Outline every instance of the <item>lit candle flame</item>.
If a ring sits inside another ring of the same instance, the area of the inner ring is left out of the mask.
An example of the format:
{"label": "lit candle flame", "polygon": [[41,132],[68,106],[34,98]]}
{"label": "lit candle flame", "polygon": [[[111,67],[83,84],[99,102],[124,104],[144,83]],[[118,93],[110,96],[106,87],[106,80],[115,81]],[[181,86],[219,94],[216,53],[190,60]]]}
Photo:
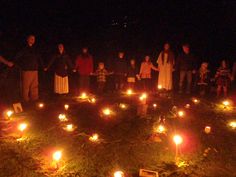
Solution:
{"label": "lit candle flame", "polygon": [[114,177],[124,177],[124,173],[121,171],[117,171],[114,173]]}
{"label": "lit candle flame", "polygon": [[54,152],[52,158],[53,156],[53,160],[58,161],[61,159],[62,155],[62,151],[56,151]]}
{"label": "lit candle flame", "polygon": [[178,145],[182,143],[183,142],[183,138],[179,135],[174,135],[173,140],[176,145]]}
{"label": "lit candle flame", "polygon": [[93,134],[93,135],[89,137],[89,140],[93,142],[97,142],[99,137],[98,134]]}
{"label": "lit candle flame", "polygon": [[28,125],[26,123],[22,123],[18,125],[18,130],[20,130],[22,132],[26,129]]}

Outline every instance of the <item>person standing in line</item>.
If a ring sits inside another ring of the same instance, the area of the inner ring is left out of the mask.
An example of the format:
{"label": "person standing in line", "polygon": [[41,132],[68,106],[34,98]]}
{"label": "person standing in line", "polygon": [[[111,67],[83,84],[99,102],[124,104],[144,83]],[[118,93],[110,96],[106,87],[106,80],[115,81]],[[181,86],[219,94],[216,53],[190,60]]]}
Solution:
{"label": "person standing in line", "polygon": [[75,68],[79,73],[79,90],[80,92],[87,91],[87,93],[90,89],[90,75],[93,71],[93,58],[91,54],[89,54],[88,49],[87,47],[83,47],[82,50],[82,54],[78,55],[76,59],[76,63]]}
{"label": "person standing in line", "polygon": [[170,44],[169,43],[165,43],[164,45],[164,49],[159,55],[157,61],[159,71],[158,82],[158,88],[160,88],[164,89],[168,91],[172,90],[172,74],[174,70],[174,66],[175,60],[174,54],[171,50],[170,48]]}
{"label": "person standing in line", "polygon": [[[64,94],[68,94],[69,92],[69,85],[68,72],[68,68],[73,69],[73,66],[69,56],[65,51],[64,46],[61,42],[57,47],[58,49],[57,53],[53,56],[48,65],[44,70],[45,71],[47,71],[53,64],[55,65],[54,84],[54,93],[61,95]],[[74,72],[76,71],[74,70],[73,70]]]}
{"label": "person standing in line", "polygon": [[222,88],[223,89],[224,97],[226,97],[228,92],[228,88],[230,84],[231,78],[232,78],[231,75],[230,70],[227,65],[225,60],[222,60],[220,67],[218,68],[215,76],[217,87],[217,97],[219,97],[221,93]]}
{"label": "person standing in line", "polygon": [[130,65],[128,66],[127,73],[127,78],[128,88],[134,89],[135,87],[135,83],[138,81],[136,80],[140,80],[139,73],[139,71],[137,67],[136,68],[136,63],[135,59],[131,59],[130,61]]}
{"label": "person standing in line", "polygon": [[141,64],[139,75],[141,79],[143,89],[146,90],[150,91],[151,89],[151,70],[159,71],[157,70],[159,69],[155,67],[150,60],[150,56],[146,55],[143,62]]}
{"label": "person standing in line", "polygon": [[182,53],[177,57],[177,61],[176,65],[178,70],[180,71],[179,88],[179,93],[182,93],[183,91],[183,84],[185,80],[186,76],[187,78],[187,80],[186,93],[189,94],[191,93],[192,85],[192,74],[195,74],[196,72],[196,61],[195,57],[191,54],[190,49],[190,45],[188,44],[183,44],[182,47],[183,53]]}
{"label": "person standing in line", "polygon": [[41,58],[38,52],[35,47],[35,36],[31,34],[27,38],[27,43],[26,47],[21,50],[16,56],[16,63],[18,64],[22,71],[22,93],[23,99],[25,102],[34,101],[38,100],[39,97],[38,92],[39,83],[38,82],[38,74],[39,64],[43,65],[42,62]]}
{"label": "person standing in line", "polygon": [[115,82],[115,89],[118,91],[123,89],[125,84],[125,81],[127,73],[127,64],[125,59],[125,55],[124,52],[119,52],[118,54],[118,58],[115,60],[114,65]]}

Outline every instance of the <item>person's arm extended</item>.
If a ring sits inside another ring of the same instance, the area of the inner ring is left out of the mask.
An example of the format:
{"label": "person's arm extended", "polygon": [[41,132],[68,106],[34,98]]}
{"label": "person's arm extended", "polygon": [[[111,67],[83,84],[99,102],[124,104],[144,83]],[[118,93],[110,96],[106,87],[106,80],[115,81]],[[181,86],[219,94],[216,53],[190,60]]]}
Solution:
{"label": "person's arm extended", "polygon": [[160,70],[151,63],[151,68],[156,71]]}
{"label": "person's arm extended", "polygon": [[12,67],[14,64],[11,62],[5,59],[4,57],[0,56],[0,62],[1,62],[8,66],[8,67]]}

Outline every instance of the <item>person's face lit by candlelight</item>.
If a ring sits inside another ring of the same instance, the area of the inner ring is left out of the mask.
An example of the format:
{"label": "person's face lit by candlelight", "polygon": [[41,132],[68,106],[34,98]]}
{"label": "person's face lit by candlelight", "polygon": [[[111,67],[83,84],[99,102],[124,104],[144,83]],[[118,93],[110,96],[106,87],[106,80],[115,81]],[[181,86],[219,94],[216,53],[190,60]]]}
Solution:
{"label": "person's face lit by candlelight", "polygon": [[63,54],[64,52],[64,45],[63,44],[59,44],[58,46],[58,50],[60,54]]}
{"label": "person's face lit by candlelight", "polygon": [[35,36],[33,35],[29,35],[27,38],[27,44],[31,47],[34,45],[35,41]]}

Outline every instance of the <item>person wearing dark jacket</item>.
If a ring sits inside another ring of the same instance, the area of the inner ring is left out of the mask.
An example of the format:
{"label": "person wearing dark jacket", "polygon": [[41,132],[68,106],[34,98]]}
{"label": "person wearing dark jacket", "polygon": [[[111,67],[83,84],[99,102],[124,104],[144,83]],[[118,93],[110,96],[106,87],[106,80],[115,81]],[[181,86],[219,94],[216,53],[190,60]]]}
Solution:
{"label": "person wearing dark jacket", "polygon": [[[68,68],[73,69],[73,66],[71,61],[69,55],[66,54],[63,44],[58,44],[58,53],[53,56],[48,65],[47,68],[43,69],[46,71],[54,64],[55,65],[54,84],[54,93],[59,94],[67,94],[69,93],[69,89],[68,72]],[[74,69],[73,71],[75,71]]]}
{"label": "person wearing dark jacket", "polygon": [[20,51],[16,56],[15,61],[16,59],[16,62],[20,67],[22,71],[22,95],[25,102],[32,101],[34,101],[38,99],[38,69],[40,64],[42,64],[42,62],[41,58],[39,54],[36,50],[34,46],[35,42],[35,36],[33,35],[29,35],[27,38],[27,46]]}
{"label": "person wearing dark jacket", "polygon": [[135,84],[137,80],[137,79],[141,79],[139,77],[139,70],[137,66],[136,68],[136,64],[135,59],[131,59],[130,62],[130,64],[127,69],[127,78],[128,88],[134,89],[135,88]]}
{"label": "person wearing dark jacket", "polygon": [[179,71],[180,71],[179,86],[179,93],[182,93],[183,91],[183,84],[185,80],[186,77],[187,79],[187,83],[186,92],[188,95],[191,91],[192,79],[192,74],[195,74],[196,72],[195,67],[196,69],[196,60],[194,56],[190,53],[190,48],[189,44],[184,44],[182,45],[183,53],[181,54],[177,57],[177,61],[176,66]]}
{"label": "person wearing dark jacket", "polygon": [[124,52],[119,52],[118,54],[118,58],[115,60],[114,65],[115,82],[115,86],[116,90],[122,90],[124,88],[125,80],[127,73],[127,64],[124,56]]}

